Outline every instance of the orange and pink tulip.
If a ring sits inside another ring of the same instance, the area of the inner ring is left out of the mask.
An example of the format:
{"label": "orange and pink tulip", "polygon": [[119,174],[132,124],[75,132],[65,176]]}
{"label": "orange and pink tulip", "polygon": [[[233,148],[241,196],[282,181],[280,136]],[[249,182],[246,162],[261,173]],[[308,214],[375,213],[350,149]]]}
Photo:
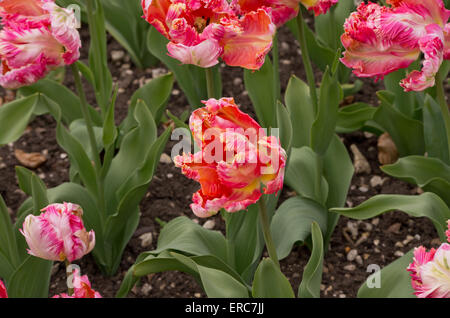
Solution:
{"label": "orange and pink tulip", "polygon": [[205,107],[195,110],[190,119],[190,128],[200,151],[194,154],[184,154],[175,158],[174,162],[187,177],[200,183],[201,189],[193,195],[192,211],[199,217],[209,217],[219,212],[222,208],[229,212],[235,212],[246,209],[250,205],[256,203],[262,195],[261,187],[266,194],[276,193],[282,189],[286,159],[286,153],[274,136],[267,136],[259,124],[248,115],[240,111],[232,98],[223,98],[219,100],[211,99],[205,102]]}
{"label": "orange and pink tulip", "polygon": [[170,41],[167,47],[169,55],[184,64],[192,64],[205,68],[209,68],[219,63],[219,58],[223,59],[226,64],[233,66],[238,66],[253,70],[259,69],[263,65],[266,54],[270,51],[276,28],[267,12],[263,9],[259,9],[238,16],[226,0],[218,0],[214,1],[198,0],[191,1],[183,0],[141,0],[145,19]]}

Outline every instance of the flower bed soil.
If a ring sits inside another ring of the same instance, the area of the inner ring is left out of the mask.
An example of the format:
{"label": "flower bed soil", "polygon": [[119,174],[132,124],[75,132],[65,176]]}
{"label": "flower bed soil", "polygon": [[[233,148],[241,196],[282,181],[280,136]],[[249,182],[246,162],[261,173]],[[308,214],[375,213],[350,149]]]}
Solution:
{"label": "flower bed soil", "polygon": [[[353,221],[342,216],[332,238],[329,251],[325,256],[323,280],[321,288],[323,297],[355,297],[359,287],[369,275],[366,271],[368,264],[377,264],[382,268],[415,246],[422,245],[430,247],[439,245],[438,236],[431,222],[424,218],[412,218],[401,212],[391,212],[368,221]],[[206,220],[197,219],[190,209],[191,195],[198,189],[198,185],[182,175],[172,163],[160,162],[148,192],[141,204],[142,215],[138,229],[126,249],[119,269],[115,277],[104,277],[97,268],[91,255],[82,259],[80,263],[83,274],[87,274],[94,288],[105,297],[114,297],[126,272],[140,253],[155,248],[158,236],[161,229],[157,219],[167,222],[179,216],[188,216],[203,225]],[[46,155],[47,161],[35,171],[50,188],[68,181],[69,160],[64,152],[57,144],[55,138],[55,121],[48,115],[36,117],[19,141],[0,148],[0,192],[11,211],[12,219],[26,196],[18,187],[14,167],[19,164],[14,155],[14,148],[30,152],[40,152]],[[416,194],[421,191],[416,187],[389,177],[381,172],[377,158],[377,136],[357,132],[341,136],[350,153],[350,145],[355,144],[371,164],[372,174],[354,174],[346,205],[354,206],[377,194]],[[144,277],[128,297],[181,297],[197,298],[206,296],[192,277],[179,272],[165,272]],[[149,70],[137,70],[126,53],[122,59],[113,61],[110,56],[110,69],[120,90],[117,102],[116,119],[118,123],[126,116],[128,101],[133,93],[144,81],[167,71],[161,64]],[[282,28],[279,35],[280,51],[280,71],[283,95],[290,76],[294,74],[301,78],[305,78],[298,47],[287,29]],[[243,83],[243,71],[238,68],[222,67],[224,96],[233,96],[243,110],[255,116]],[[309,258],[310,252],[306,247],[296,246],[288,257],[281,262],[282,270],[295,288],[300,285],[303,269]],[[66,280],[64,264],[55,263],[51,283],[50,296],[66,291]],[[176,83],[167,108],[175,115],[179,115],[190,106]],[[382,84],[367,80],[363,88],[355,97],[355,101],[377,104],[375,91],[383,88]],[[86,29],[82,29],[83,47],[82,60],[86,61],[89,37]],[[152,232],[153,240],[149,246],[143,247],[140,235]],[[110,38],[108,45],[109,52],[124,51],[117,42]],[[215,230],[224,231],[224,225],[219,215],[212,218]],[[281,195],[280,202],[295,194],[286,187]],[[382,185],[372,186],[370,181],[375,176],[380,176],[384,181]],[[65,82],[70,88],[74,89],[71,75],[68,71]],[[169,155],[173,142],[169,142],[164,152]],[[94,95],[91,91],[88,95],[89,101],[95,104]],[[1,89],[1,97],[8,93]],[[319,79],[320,72],[316,71]]]}

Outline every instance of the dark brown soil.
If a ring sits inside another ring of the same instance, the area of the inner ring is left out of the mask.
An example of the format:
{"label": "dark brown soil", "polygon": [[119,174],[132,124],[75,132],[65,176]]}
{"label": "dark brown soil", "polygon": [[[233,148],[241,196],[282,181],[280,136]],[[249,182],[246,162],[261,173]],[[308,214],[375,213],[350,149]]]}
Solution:
{"label": "dark brown soil", "polygon": [[[382,267],[388,264],[417,245],[431,246],[436,243],[437,234],[431,222],[426,219],[413,219],[401,212],[392,212],[371,220],[360,222],[341,218],[332,238],[329,251],[325,258],[322,291],[322,297],[355,297],[359,287],[369,274],[365,270],[369,264],[376,264]],[[82,274],[87,274],[94,288],[105,297],[114,297],[128,268],[133,264],[140,253],[155,248],[160,228],[157,219],[169,221],[176,217],[185,215],[202,224],[206,221],[196,219],[189,207],[192,193],[197,190],[198,185],[184,177],[173,164],[160,163],[145,198],[141,204],[142,215],[138,229],[126,248],[117,276],[104,278],[89,255],[80,262]],[[30,125],[26,133],[16,143],[0,148],[0,193],[10,208],[13,216],[26,196],[18,187],[15,175],[14,166],[19,164],[14,155],[14,149],[44,153],[49,160],[35,171],[44,181],[48,187],[54,187],[68,180],[69,161],[66,154],[60,149],[55,140],[55,122],[51,117],[43,115],[36,118]],[[377,159],[377,137],[358,132],[342,136],[347,147],[354,143],[371,164],[372,174],[354,175],[347,205],[354,206],[375,195],[383,193],[416,194],[419,190],[413,186],[386,176],[380,171]],[[179,272],[168,272],[146,276],[128,297],[206,297],[193,278]],[[167,72],[162,65],[148,70],[137,70],[126,54],[121,61],[110,61],[110,67],[115,81],[121,89],[118,97],[116,117],[118,123],[126,116],[128,101],[135,90],[147,79],[152,78],[152,73]],[[305,78],[297,44],[286,29],[280,31],[280,72],[283,92],[290,76],[294,74],[301,78]],[[223,67],[224,96],[233,96],[245,112],[254,113],[243,83],[243,71],[239,68]],[[298,246],[294,248],[290,256],[282,261],[282,270],[297,290],[304,268],[311,252],[305,247]],[[65,292],[65,275],[64,264],[55,264],[52,277],[50,295]],[[176,115],[189,108],[187,101],[176,85],[167,108]],[[380,83],[375,84],[372,80],[366,80],[362,91],[355,96],[355,101],[376,102],[374,93],[383,87]],[[139,236],[149,232],[153,233],[153,244],[143,249]],[[362,261],[347,261],[347,253],[355,248]],[[88,33],[83,29],[84,46],[81,59],[87,59]],[[385,179],[383,185],[372,187],[369,182],[374,175]],[[111,38],[108,44],[108,51],[124,50]],[[223,221],[218,216],[213,218],[216,230],[224,230]],[[72,75],[68,72],[65,83],[73,89]],[[409,234],[414,238],[409,243],[402,244]],[[87,95],[91,102],[96,103],[92,91]],[[286,188],[281,198],[287,198],[290,192]],[[354,238],[348,228],[356,229]],[[165,152],[170,155],[170,143]]]}

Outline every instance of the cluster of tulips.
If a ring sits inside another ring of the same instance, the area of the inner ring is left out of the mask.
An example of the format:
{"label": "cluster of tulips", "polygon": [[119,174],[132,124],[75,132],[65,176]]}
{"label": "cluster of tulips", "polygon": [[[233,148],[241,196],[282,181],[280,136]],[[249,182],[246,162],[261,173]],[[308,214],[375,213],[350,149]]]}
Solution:
{"label": "cluster of tulips", "polygon": [[[204,106],[193,111],[188,125],[199,150],[195,153],[184,153],[173,159],[184,175],[200,183],[200,189],[193,194],[191,208],[194,214],[203,219],[223,211],[224,220],[258,202],[263,236],[272,263],[260,263],[254,279],[269,269],[278,275],[277,283],[288,291],[283,295],[291,296],[292,290],[280,272],[277,251],[268,221],[269,195],[278,194],[282,190],[291,151],[292,131],[290,138],[272,136],[255,120],[240,110],[232,98],[216,98],[212,69],[220,60],[229,65],[256,71],[262,68],[274,44],[273,40],[278,28],[299,15],[299,36],[309,84],[309,94],[316,118],[328,118],[320,111],[328,94],[335,98],[336,109],[342,93],[336,78],[336,64],[325,73],[321,86],[338,87],[335,95],[324,90],[319,97],[303,37],[301,7],[313,11],[317,17],[333,10],[339,0],[142,0],[143,18],[168,40],[166,54],[182,63],[207,69],[208,98],[203,102]],[[142,182],[126,197],[126,185],[136,185],[148,169],[154,172],[144,162],[139,162],[137,172],[116,180],[108,177],[108,169],[121,169],[121,153],[113,160],[115,146],[128,150],[125,142],[145,138],[145,130],[137,130],[146,123],[141,114],[148,114],[147,107],[140,105],[136,97],[133,112],[121,128],[114,127],[114,108],[108,109],[109,93],[105,83],[110,80],[101,69],[102,59],[93,54],[92,70],[79,64],[81,42],[74,13],[57,5],[54,0],[2,0],[0,4],[1,29],[0,34],[0,86],[16,89],[32,85],[60,66],[71,65],[76,77],[80,71],[94,85],[102,114],[98,126],[103,129],[102,145],[105,149],[105,158],[100,158],[92,110],[88,109],[82,89],[78,86],[84,121],[85,139],[89,141],[90,153],[77,158],[77,151],[70,153],[83,186],[93,193],[100,211],[100,221],[89,218],[89,225],[95,229],[87,231],[82,219],[84,209],[76,203],[51,204],[42,210],[42,215],[27,215],[19,232],[25,237],[29,255],[51,261],[65,261],[67,266],[94,250],[96,234],[102,236],[101,244],[108,251],[106,236],[111,234],[110,226],[123,227],[122,241],[138,224],[126,222],[125,210],[138,217],[136,197],[141,198],[149,183]],[[450,11],[446,9],[442,0],[387,0],[388,6],[364,2],[346,19],[341,40],[346,52],[339,60],[359,77],[373,77],[378,80],[417,61],[423,52],[423,69],[410,71],[400,84],[406,91],[423,91],[442,82],[438,73],[444,61],[450,58]],[[412,285],[418,297],[450,297],[450,244],[444,243],[436,250],[427,251],[424,247],[416,248],[409,268]],[[326,155],[335,132],[313,132],[319,120],[312,125],[311,142],[318,169],[326,170]],[[55,296],[65,298],[99,298],[101,294],[92,289],[88,277],[76,271],[67,273],[74,276],[73,286],[68,293]],[[167,260],[181,263],[186,271],[193,271],[202,279],[206,262],[170,252],[162,256]],[[247,270],[237,273],[227,267],[228,276],[248,295]],[[65,132],[58,121],[59,139],[69,148],[83,150]],[[314,246],[323,245],[321,229],[313,222],[311,232]],[[138,273],[138,266],[154,260],[158,252],[153,252],[139,259],[131,275]],[[319,199],[324,193],[321,173],[311,198]],[[156,126],[160,105],[150,105],[152,123],[149,127]],[[104,266],[112,257],[98,253],[93,256]],[[328,215],[327,236],[329,237],[337,221]],[[5,286],[0,280],[0,299],[8,296]],[[154,159],[153,148],[147,152],[134,154]],[[325,146],[314,140],[323,136],[330,135]],[[95,25],[92,7],[88,7],[89,23]],[[126,279],[127,289],[133,286],[131,276]],[[155,143],[157,150],[165,145],[158,139]],[[113,198],[110,202],[103,197],[110,192]],[[252,293],[260,296],[255,282]],[[446,234],[450,243],[450,220]],[[117,213],[109,213],[117,202]],[[300,287],[304,295],[311,289]],[[59,113],[49,106],[51,115]],[[203,285],[207,290],[209,285],[204,278]],[[323,120],[322,126],[334,125]],[[249,273],[257,268],[252,264]],[[98,15],[100,2],[96,0]],[[119,258],[123,249],[118,248]],[[116,198],[123,194],[123,200]],[[103,29],[97,26],[96,32]]]}

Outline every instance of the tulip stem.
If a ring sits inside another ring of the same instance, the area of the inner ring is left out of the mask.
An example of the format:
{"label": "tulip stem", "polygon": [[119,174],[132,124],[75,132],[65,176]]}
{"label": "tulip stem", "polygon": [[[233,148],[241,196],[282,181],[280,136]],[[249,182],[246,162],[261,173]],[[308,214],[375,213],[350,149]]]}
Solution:
{"label": "tulip stem", "polygon": [[215,92],[214,77],[213,72],[211,67],[205,69],[207,86],[207,90],[208,98],[215,98]]}
{"label": "tulip stem", "polygon": [[264,196],[261,196],[260,200],[259,201],[259,214],[265,241],[268,252],[271,259],[277,266],[279,268],[281,267],[280,266],[275,246],[273,242],[272,235],[271,235],[269,219],[268,215],[265,201]]}
{"label": "tulip stem", "polygon": [[310,96],[314,107],[314,111],[317,112],[318,108],[318,101],[316,89],[316,85],[315,78],[311,62],[306,39],[306,25],[300,9],[297,17],[297,21],[299,36],[299,40],[302,58],[310,91]]}
{"label": "tulip stem", "polygon": [[450,156],[450,115],[447,102],[446,101],[444,89],[443,84],[443,80],[441,75],[438,71],[435,78],[436,82],[436,85],[437,97],[441,110],[445,125],[446,132],[447,138],[447,142],[449,154],[449,158]]}
{"label": "tulip stem", "polygon": [[[71,266],[70,268],[71,263],[66,259],[65,261],[66,269],[67,280],[68,288],[68,295],[71,296],[74,294],[74,290],[73,286],[74,280],[72,274],[73,276],[73,272],[71,270]],[[69,282],[70,277],[73,280]]]}

